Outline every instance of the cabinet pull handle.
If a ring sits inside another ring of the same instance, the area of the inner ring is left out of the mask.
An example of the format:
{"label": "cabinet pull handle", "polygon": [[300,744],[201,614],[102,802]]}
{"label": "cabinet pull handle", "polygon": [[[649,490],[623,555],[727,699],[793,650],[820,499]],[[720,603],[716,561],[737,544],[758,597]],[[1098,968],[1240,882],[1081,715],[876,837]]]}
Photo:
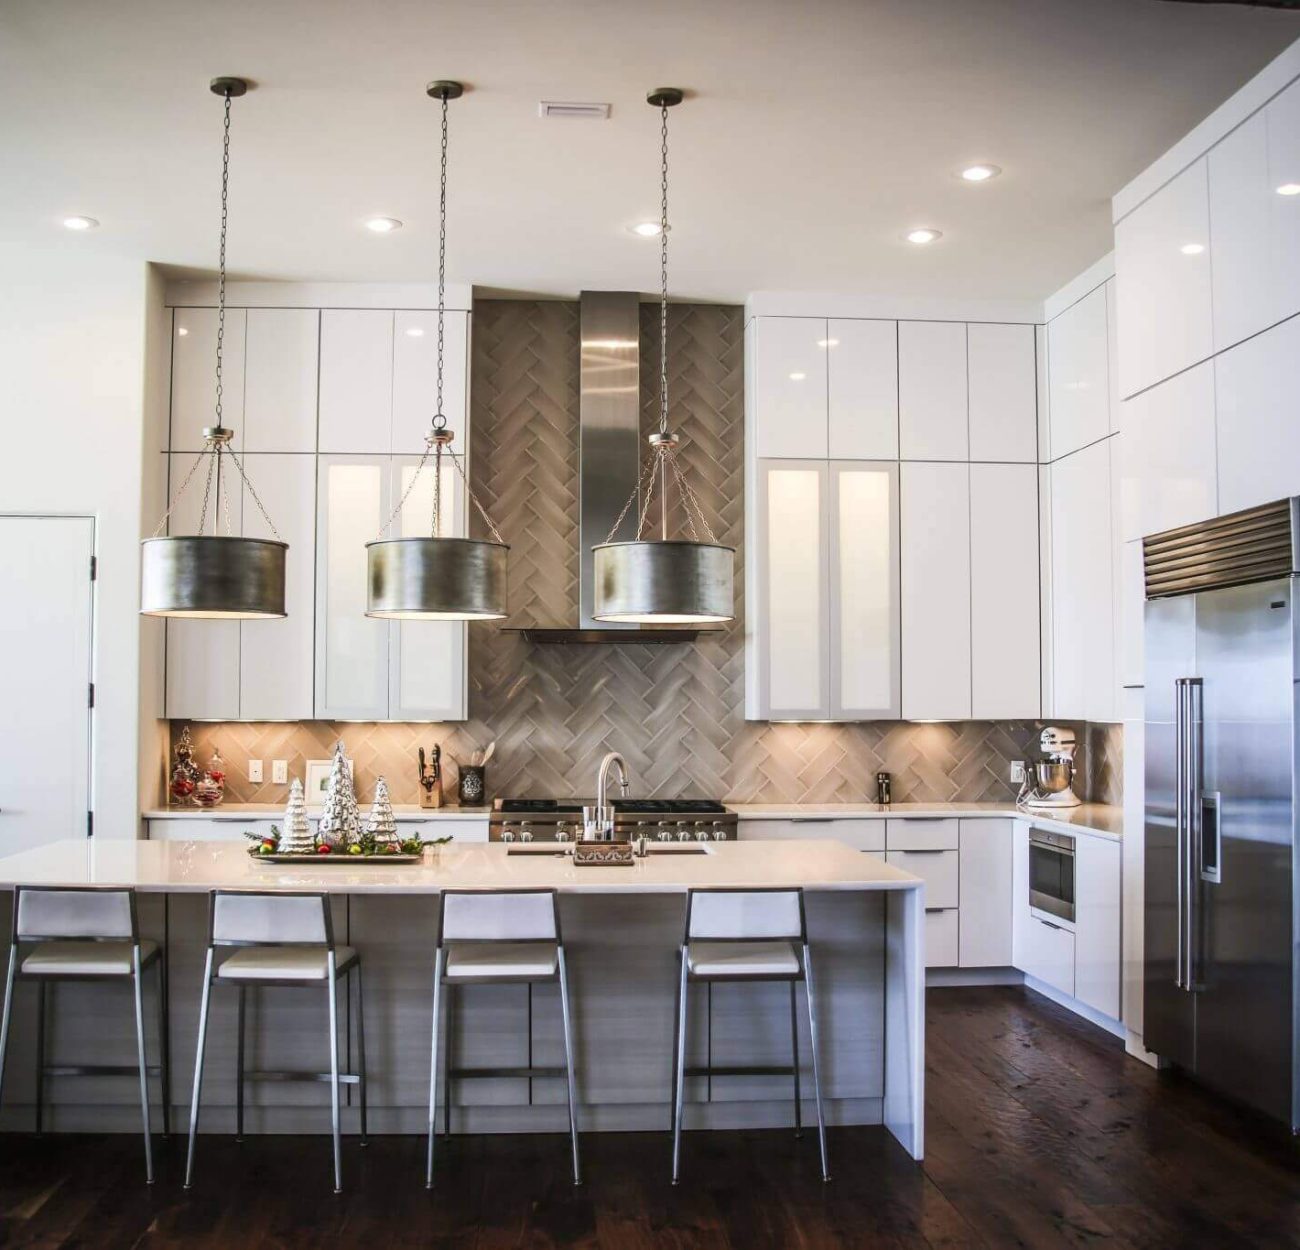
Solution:
{"label": "cabinet pull handle", "polygon": [[209,818],[217,823],[226,823],[251,824],[258,823],[259,818],[251,817],[225,816],[213,816]]}
{"label": "cabinet pull handle", "polygon": [[795,824],[810,824],[831,823],[834,818],[827,816],[820,817],[794,817],[790,818],[790,823]]}
{"label": "cabinet pull handle", "polygon": [[933,913],[940,913],[958,909],[953,908],[934,906],[936,907],[926,907],[925,910],[926,914]]}
{"label": "cabinet pull handle", "polygon": [[1062,926],[1050,922],[1037,917],[1033,917],[1041,924],[1050,929],[1058,931],[1065,931]]}
{"label": "cabinet pull handle", "polygon": [[937,855],[947,853],[945,848],[894,848],[896,853],[900,853],[914,855]]}

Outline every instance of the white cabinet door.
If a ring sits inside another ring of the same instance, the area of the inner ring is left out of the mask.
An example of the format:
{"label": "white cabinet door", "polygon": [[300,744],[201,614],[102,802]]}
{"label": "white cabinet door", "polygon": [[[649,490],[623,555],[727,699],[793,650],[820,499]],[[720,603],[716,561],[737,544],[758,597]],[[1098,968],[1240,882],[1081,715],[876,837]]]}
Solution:
{"label": "white cabinet door", "polygon": [[1036,719],[1041,713],[1039,588],[1037,576],[1026,576],[1026,569],[1036,569],[1038,557],[1038,472],[1036,464],[970,464],[971,714],[976,719]]}
{"label": "white cabinet door", "polygon": [[1145,881],[1144,866],[1145,816],[1145,731],[1143,690],[1127,691],[1123,746],[1124,768],[1123,808],[1124,836],[1121,845],[1121,879],[1123,900],[1121,1017],[1130,1031],[1140,1036],[1143,1032],[1145,975],[1144,942]]}
{"label": "white cabinet door", "polygon": [[903,460],[965,460],[969,459],[966,325],[953,322],[903,322],[898,327],[900,448]]}
{"label": "white cabinet door", "polygon": [[829,719],[830,667],[827,515],[828,467],[825,462],[765,461],[758,466],[759,561],[758,575],[759,716],[773,719]]}
{"label": "white cabinet door", "polygon": [[[314,702],[315,520],[316,468],[314,454],[252,454],[243,460],[250,480],[281,537],[287,544],[285,598],[287,618],[240,623],[239,715],[242,720],[288,721],[313,718]],[[246,537],[274,538],[272,531],[251,497],[245,499],[244,532]]]}
{"label": "white cabinet door", "polygon": [[913,851],[889,849],[886,853],[886,861],[891,865],[920,878],[925,882],[925,909],[955,909],[959,907],[960,875],[958,850]]}
{"label": "white cabinet door", "polygon": [[981,819],[960,821],[960,884],[959,962],[961,967],[995,967],[1012,966],[1012,902],[1013,856],[1012,821],[1008,819]]}
{"label": "white cabinet door", "polygon": [[1079,835],[1076,839],[1076,917],[1074,939],[1075,969],[1074,997],[1112,1018],[1119,1019],[1121,996],[1121,846],[1119,842]]}
{"label": "white cabinet door", "polygon": [[[166,623],[166,716],[170,719],[234,720],[239,718],[240,621],[234,620],[197,620],[169,619]],[[216,489],[214,484],[205,523],[200,530],[205,484],[205,463],[199,467],[171,516],[167,532],[173,536],[211,532]],[[231,533],[242,534],[242,489],[232,464],[223,466],[223,483],[227,483]],[[195,454],[169,455],[169,498],[174,498],[180,484],[195,462]],[[217,533],[226,534],[224,506]]]}
{"label": "white cabinet door", "polygon": [[1024,973],[1070,996],[1075,996],[1075,934],[1064,927],[1031,914],[1027,921],[1021,958],[1018,965]]}
{"label": "white cabinet door", "polygon": [[765,317],[756,319],[753,342],[755,346],[754,377],[755,455],[765,458],[788,458],[827,459],[828,453],[827,403],[827,321],[815,318]]}
{"label": "white cabinet door", "polygon": [[1096,288],[1052,320],[1047,327],[1049,358],[1049,417],[1051,425],[1051,452],[1053,460],[1095,442],[1110,433],[1107,294],[1105,285]]}
{"label": "white cabinet door", "polygon": [[1034,325],[999,324],[969,324],[968,331],[969,375],[969,453],[971,461],[1002,461],[1032,463],[1037,462],[1037,388]]}
{"label": "white cabinet door", "polygon": [[1207,358],[1213,351],[1209,201],[1206,160],[1203,156],[1115,225],[1120,392],[1126,398]]}
{"label": "white cabinet door", "polygon": [[[436,409],[437,311],[396,311],[393,329],[392,449],[395,454],[421,455]],[[468,341],[469,315],[460,310],[445,313],[444,336],[443,412],[457,437],[453,446],[462,453],[468,448],[467,402],[469,359]]]}
{"label": "white cabinet door", "polygon": [[971,715],[971,664],[970,465],[920,462],[902,464],[900,493],[902,546],[901,563],[902,634],[902,706],[904,719],[969,719]]}
{"label": "white cabinet door", "polygon": [[[1136,396],[1125,402],[1125,478],[1137,507],[1125,511],[1137,518],[1137,531],[1122,534],[1125,541],[1215,517],[1217,505],[1216,437],[1214,362],[1206,361]],[[1258,445],[1251,450],[1259,457]]]}
{"label": "white cabinet door", "polygon": [[[390,719],[402,721],[459,721],[467,718],[467,624],[462,621],[395,621],[390,623]],[[417,457],[404,457],[393,461],[391,487],[394,500],[407,496],[402,512],[389,534],[393,537],[428,535],[433,502],[433,469],[431,461],[416,480]],[[441,532],[451,537],[465,534],[465,498],[459,474],[450,462],[443,463],[440,502]]]}
{"label": "white cabinet door", "polygon": [[245,452],[315,452],[316,444],[319,314],[317,309],[257,308],[247,310],[244,395],[244,421],[246,429],[243,445]]}
{"label": "white cabinet door", "polygon": [[1052,464],[1052,505],[1051,509],[1053,654],[1052,717],[1105,721],[1117,720],[1113,604],[1113,570],[1110,455],[1112,439],[1106,439]]}
{"label": "white cabinet door", "polygon": [[831,675],[831,717],[845,720],[896,719],[900,714],[898,463],[833,462],[829,470],[829,608]]}
{"label": "white cabinet door", "polygon": [[[175,308],[173,315],[170,430],[170,447],[171,452],[198,451],[203,445],[202,429],[215,425],[215,357],[218,317],[215,308]],[[235,431],[233,446],[237,452],[244,449],[244,364],[246,318],[244,309],[227,308],[223,338],[223,378],[222,423]]]}
{"label": "white cabinet door", "polygon": [[898,459],[898,396],[897,323],[893,321],[833,319],[828,322],[827,337],[829,457],[833,459],[889,460]]}
{"label": "white cabinet door", "polygon": [[319,446],[321,453],[387,453],[391,450],[393,377],[393,312],[388,310],[360,310],[328,309],[321,312],[320,349]]}
{"label": "white cabinet door", "polygon": [[1300,493],[1300,421],[1297,417],[1296,398],[1300,393],[1300,318],[1292,318],[1218,356],[1213,363],[1217,404],[1218,494],[1219,513],[1225,514]]}
{"label": "white cabinet door", "polygon": [[1121,543],[1119,552],[1120,570],[1120,603],[1118,613],[1120,624],[1118,641],[1119,651],[1119,680],[1122,687],[1141,687],[1144,682],[1144,620],[1145,594],[1143,552],[1140,539]]}
{"label": "white cabinet door", "polygon": [[367,598],[367,564],[365,544],[376,538],[388,514],[390,461],[388,456],[322,456],[318,457],[315,716],[319,719],[381,720],[389,717],[389,621],[365,617]]}
{"label": "white cabinet door", "polygon": [[927,968],[957,966],[959,958],[959,914],[956,908],[938,908],[927,906],[925,914],[925,964]]}
{"label": "white cabinet door", "polygon": [[840,842],[862,852],[880,853],[885,851],[885,821],[877,818],[812,817],[743,819],[739,822],[737,837],[743,840],[769,840],[828,839]]}

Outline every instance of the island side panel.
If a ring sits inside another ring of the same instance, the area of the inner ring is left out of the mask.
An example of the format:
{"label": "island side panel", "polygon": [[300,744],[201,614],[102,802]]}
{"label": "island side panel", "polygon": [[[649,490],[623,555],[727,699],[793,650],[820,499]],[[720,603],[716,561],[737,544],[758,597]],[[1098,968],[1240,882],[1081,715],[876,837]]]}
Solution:
{"label": "island side panel", "polygon": [[891,892],[887,897],[886,940],[885,1059],[884,1124],[916,1160],[924,1158],[925,958],[924,943],[924,888]]}

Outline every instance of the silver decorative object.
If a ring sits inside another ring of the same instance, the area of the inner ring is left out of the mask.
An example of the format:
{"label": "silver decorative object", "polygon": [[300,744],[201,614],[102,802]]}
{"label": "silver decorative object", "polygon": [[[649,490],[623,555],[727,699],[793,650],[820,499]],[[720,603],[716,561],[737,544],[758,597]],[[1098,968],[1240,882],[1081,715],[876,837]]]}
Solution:
{"label": "silver decorative object", "polygon": [[[366,616],[393,619],[466,620],[500,619],[506,616],[508,547],[470,486],[461,459],[449,449],[455,435],[447,427],[443,407],[447,155],[448,143],[448,101],[463,94],[461,83],[439,80],[428,85],[427,94],[442,102],[440,188],[438,318],[435,413],[425,449],[413,477],[377,539],[367,544],[368,592]],[[443,536],[441,511],[442,459],[448,455],[469,497],[493,537],[489,540]],[[433,461],[433,501],[430,537],[384,538],[398,517],[432,455]]]}
{"label": "silver decorative object", "polygon": [[[660,419],[658,429],[648,438],[651,448],[636,488],[603,543],[594,546],[594,618],[614,623],[674,625],[727,622],[734,618],[734,548],[718,544],[677,458],[678,436],[668,429],[667,311],[668,307],[668,109],[683,101],[682,90],[662,87],[648,94],[647,101],[661,112],[660,325]],[[670,540],[668,522],[670,474],[680,496],[689,538]],[[615,535],[637,498],[641,498],[635,540],[615,543]],[[643,538],[656,489],[660,500],[660,538]]]}
{"label": "silver decorative object", "polygon": [[[231,446],[235,432],[222,424],[222,382],[225,308],[231,99],[244,95],[248,85],[242,78],[223,77],[212,80],[210,90],[224,99],[224,114],[217,331],[215,373],[215,425],[204,430],[204,446],[151,537],[141,543],[141,614],[154,616],[209,619],[284,618],[285,559],[287,550]],[[227,484],[223,469],[223,459],[228,457],[275,539],[246,538],[232,534]],[[198,535],[166,537],[161,536],[181,497],[203,463],[207,468]],[[210,505],[212,513],[212,534],[204,535]],[[225,534],[217,533],[222,515],[225,521]]]}

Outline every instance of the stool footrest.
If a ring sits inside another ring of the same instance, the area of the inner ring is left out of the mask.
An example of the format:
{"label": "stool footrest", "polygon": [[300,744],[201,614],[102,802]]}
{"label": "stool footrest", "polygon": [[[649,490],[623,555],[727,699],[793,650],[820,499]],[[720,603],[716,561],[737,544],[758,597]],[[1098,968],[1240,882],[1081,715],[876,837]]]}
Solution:
{"label": "stool footrest", "polygon": [[[86,1065],[56,1064],[43,1067],[43,1074],[48,1077],[85,1076],[138,1076],[139,1070],[137,1065]],[[149,1065],[146,1070],[148,1074],[156,1076],[162,1073],[159,1065]]]}
{"label": "stool footrest", "polygon": [[685,1068],[685,1076],[690,1077],[725,1076],[794,1076],[795,1067],[788,1065],[759,1065],[739,1066],[729,1065],[701,1066],[695,1067],[689,1066]]}
{"label": "stool footrest", "polygon": [[451,1068],[448,1075],[453,1079],[499,1078],[562,1078],[567,1076],[566,1069],[562,1067],[524,1067],[485,1067]]}
{"label": "stool footrest", "polygon": [[[275,1070],[246,1070],[243,1074],[245,1081],[293,1082],[297,1081],[330,1083],[333,1079],[331,1073]],[[340,1084],[360,1084],[362,1079],[360,1075],[351,1073],[340,1073],[338,1079]]]}

